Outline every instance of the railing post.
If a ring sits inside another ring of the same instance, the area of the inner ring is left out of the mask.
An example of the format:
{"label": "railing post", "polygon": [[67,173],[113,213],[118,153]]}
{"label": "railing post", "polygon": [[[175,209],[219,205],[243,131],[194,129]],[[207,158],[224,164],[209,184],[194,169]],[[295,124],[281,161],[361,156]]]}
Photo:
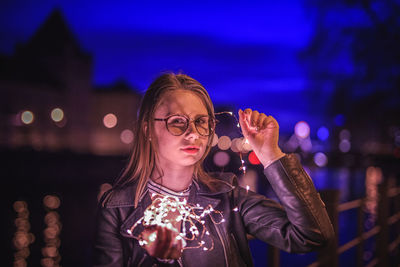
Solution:
{"label": "railing post", "polygon": [[320,264],[320,266],[327,266],[338,267],[338,254],[337,256],[338,242],[339,231],[338,222],[338,212],[337,208],[339,204],[339,200],[340,190],[324,190],[320,192],[321,197],[325,204],[327,212],[332,223],[335,233],[335,239],[324,247],[318,251],[317,256],[318,261]]}
{"label": "railing post", "polygon": [[[364,200],[358,209],[357,207],[357,236],[360,237],[361,237],[364,231]],[[357,246],[357,257],[356,261],[357,267],[361,267],[364,266],[364,261],[363,257],[364,253],[364,246],[365,242],[362,238]]]}
{"label": "railing post", "polygon": [[388,179],[383,179],[382,183],[378,185],[379,198],[377,214],[378,215],[377,220],[377,225],[380,226],[380,230],[377,236],[376,243],[378,263],[379,266],[388,266],[388,255],[389,253],[388,248],[389,240],[389,230],[388,221],[389,209],[388,186]]}
{"label": "railing post", "polygon": [[280,250],[277,248],[271,245],[268,245],[268,265],[266,266],[271,267],[280,267]]}

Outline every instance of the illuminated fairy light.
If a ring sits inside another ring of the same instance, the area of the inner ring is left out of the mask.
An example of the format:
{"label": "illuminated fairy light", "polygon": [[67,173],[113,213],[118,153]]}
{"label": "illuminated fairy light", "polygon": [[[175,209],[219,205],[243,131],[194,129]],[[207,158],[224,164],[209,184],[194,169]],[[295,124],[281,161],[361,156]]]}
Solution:
{"label": "illuminated fairy light", "polygon": [[[232,140],[227,136],[221,136],[218,140],[217,145],[218,143],[218,147],[222,150],[226,150],[230,148],[234,152],[239,154],[241,161],[241,165],[239,169],[239,170],[243,171],[243,174],[247,173],[246,172],[246,167],[242,158],[242,153],[246,154],[252,150],[252,148],[249,142],[246,138],[243,137],[239,138],[235,138]],[[241,127],[238,119],[232,111],[222,111],[224,112],[219,112],[214,114],[217,115],[228,114],[234,118],[236,122],[236,126],[239,130],[240,134],[244,135],[243,134],[240,130]]]}
{"label": "illuminated fairy light", "polygon": [[[214,224],[219,224],[225,221],[221,212],[213,209],[212,205],[208,205],[206,208],[202,207],[198,204],[194,205],[188,204],[186,199],[180,199],[177,197],[169,196],[165,196],[157,194],[152,195],[153,200],[152,204],[144,211],[144,215],[129,229],[127,229],[127,233],[131,235],[139,241],[139,245],[143,246],[148,244],[148,242],[154,242],[157,237],[157,232],[151,233],[147,240],[144,240],[142,236],[133,236],[133,232],[136,227],[141,224],[145,227],[154,226],[159,226],[164,227],[176,233],[177,234],[176,239],[182,242],[182,250],[193,248],[201,248],[206,251],[212,250],[214,247],[214,241],[210,238],[206,238],[210,241],[208,246],[204,239],[210,235],[205,225],[205,217],[208,216]],[[188,247],[186,241],[190,240],[197,240],[197,246]],[[174,226],[181,224],[182,233]],[[167,217],[172,214],[177,215],[172,218]]]}

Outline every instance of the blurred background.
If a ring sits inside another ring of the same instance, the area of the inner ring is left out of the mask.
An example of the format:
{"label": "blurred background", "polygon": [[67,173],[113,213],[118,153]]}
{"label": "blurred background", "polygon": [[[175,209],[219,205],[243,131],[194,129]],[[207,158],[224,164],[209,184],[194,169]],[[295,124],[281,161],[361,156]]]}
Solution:
{"label": "blurred background", "polygon": [[[35,1],[7,0],[0,2],[0,144],[2,191],[1,249],[5,266],[90,266],[98,196],[110,187],[125,165],[134,137],[132,131],[141,97],[152,80],[164,72],[182,72],[200,81],[208,91],[217,111],[230,111],[236,114],[238,109],[249,107],[274,116],[280,124],[280,145],[284,152],[297,154],[326,202],[338,233],[333,264],[343,266],[373,266],[377,264],[399,264],[399,253],[400,95],[400,1],[347,0],[331,1],[163,1]],[[250,147],[244,144],[233,116],[221,115],[215,138],[215,144],[206,162],[209,171],[229,171],[237,174],[242,185],[274,198],[274,194],[262,174],[262,168]],[[255,266],[308,266],[321,257],[318,253],[294,255],[273,250],[256,239],[250,242]]]}

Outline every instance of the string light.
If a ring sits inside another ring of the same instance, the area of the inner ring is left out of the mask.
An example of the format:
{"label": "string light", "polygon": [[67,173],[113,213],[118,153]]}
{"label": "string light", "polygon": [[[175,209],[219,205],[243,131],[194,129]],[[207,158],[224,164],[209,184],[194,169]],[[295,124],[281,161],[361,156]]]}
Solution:
{"label": "string light", "polygon": [[[245,163],[242,156],[242,153],[246,153],[250,151],[251,147],[247,139],[243,137],[241,141],[230,142],[229,146],[233,146],[235,147],[231,150],[235,152],[237,151],[239,154],[241,162],[241,166],[240,166],[239,170],[243,171],[243,174],[247,173],[246,172],[246,166],[243,164]],[[237,128],[239,129],[239,132],[242,136],[243,134],[240,130],[240,124],[238,119],[235,114],[231,111],[221,111],[223,112],[218,112],[214,114],[217,115],[227,114],[231,116],[235,119]]]}
{"label": "string light", "polygon": [[[177,197],[169,196],[165,196],[157,194],[152,195],[153,200],[152,204],[144,210],[144,215],[129,229],[127,229],[127,233],[131,235],[138,240],[141,246],[147,245],[149,241],[154,242],[157,237],[157,233],[155,232],[148,237],[148,241],[139,236],[133,236],[134,229],[140,224],[145,227],[154,226],[159,226],[164,227],[176,233],[177,233],[176,239],[182,241],[182,250],[192,248],[201,248],[206,251],[212,250],[214,247],[214,243],[212,239],[208,238],[210,241],[208,247],[204,240],[206,236],[209,236],[209,233],[205,226],[205,216],[209,215],[209,217],[214,224],[219,224],[224,222],[222,212],[216,210],[210,205],[204,208],[198,204],[194,205],[188,204],[186,199],[180,199]],[[188,247],[186,241],[190,240],[197,240],[197,246]],[[179,232],[178,229],[173,225],[179,225],[180,222],[182,226],[182,232]],[[171,219],[170,214],[177,215]]]}

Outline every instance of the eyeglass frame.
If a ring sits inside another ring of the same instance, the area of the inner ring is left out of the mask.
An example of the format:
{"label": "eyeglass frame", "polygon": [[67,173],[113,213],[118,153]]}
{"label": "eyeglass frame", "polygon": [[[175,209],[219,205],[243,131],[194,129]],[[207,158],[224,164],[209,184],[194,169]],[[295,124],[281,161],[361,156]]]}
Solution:
{"label": "eyeglass frame", "polygon": [[[197,128],[196,122],[194,125],[195,125],[195,128],[198,134],[205,137],[209,137],[210,136],[214,133],[216,124],[217,124],[218,120],[214,117],[207,115],[201,115],[197,117],[192,119],[185,115],[181,114],[172,114],[164,118],[153,118],[154,121],[165,121],[165,125],[169,133],[170,133],[175,136],[180,136],[184,134],[187,130],[189,127],[190,123],[195,121],[200,118],[205,117],[209,117],[209,122],[211,119],[214,123],[214,127],[212,128],[210,127],[210,123],[208,123],[209,125],[209,133],[210,134],[206,135],[201,134]],[[187,121],[186,128],[181,134],[177,135],[174,134],[169,130],[167,121],[173,116],[177,116],[184,117],[186,120]]]}

